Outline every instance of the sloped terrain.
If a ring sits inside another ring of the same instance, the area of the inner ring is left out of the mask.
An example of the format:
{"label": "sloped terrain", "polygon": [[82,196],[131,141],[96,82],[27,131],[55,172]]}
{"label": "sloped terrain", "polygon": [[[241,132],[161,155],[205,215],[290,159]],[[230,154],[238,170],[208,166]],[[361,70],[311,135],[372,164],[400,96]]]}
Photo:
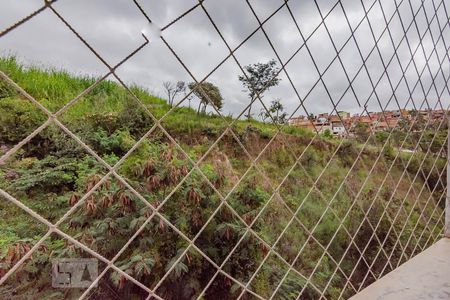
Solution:
{"label": "sloped terrain", "polygon": [[[255,121],[245,121],[214,115],[199,114],[186,107],[171,108],[166,102],[138,87],[131,87],[129,91],[112,81],[103,81],[75,102],[69,102],[94,83],[97,78],[79,77],[64,71],[22,66],[13,58],[2,58],[0,69],[50,112],[58,114],[58,120],[69,132],[53,121],[23,145],[0,166],[0,188],[75,239],[106,258],[116,260],[114,264],[165,299],[192,299],[202,294],[205,299],[235,299],[243,292],[237,281],[248,284],[249,290],[267,299],[276,291],[275,299],[294,299],[302,292],[302,299],[319,299],[321,290],[331,300],[352,295],[361,284],[366,285],[433,242],[441,234],[445,160],[437,155],[422,153],[398,153],[387,141],[371,136],[367,145],[356,140],[337,140],[283,124],[280,134],[276,125]],[[52,232],[33,254],[0,288],[0,298],[25,299],[30,297],[47,299],[78,298],[84,289],[57,289],[51,287],[51,260],[64,257],[93,257],[88,251]],[[17,262],[48,232],[46,226],[0,195],[0,277]],[[42,110],[7,83],[0,81],[0,156],[4,154],[46,122],[48,117]],[[146,299],[146,291],[110,269],[90,292],[92,299]],[[93,150],[89,153],[75,138]],[[103,271],[107,264],[100,262],[99,273]],[[246,291],[244,299],[255,297]],[[226,273],[216,273],[218,265]],[[115,166],[114,173],[106,165]]]}

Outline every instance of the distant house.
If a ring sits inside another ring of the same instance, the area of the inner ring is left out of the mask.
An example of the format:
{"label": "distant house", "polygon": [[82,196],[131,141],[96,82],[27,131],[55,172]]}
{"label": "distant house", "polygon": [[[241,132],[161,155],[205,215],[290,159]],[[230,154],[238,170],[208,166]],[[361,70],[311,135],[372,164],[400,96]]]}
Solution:
{"label": "distant house", "polygon": [[386,122],[390,129],[396,128],[400,120],[399,118],[389,118],[391,119],[387,119]]}
{"label": "distant house", "polygon": [[370,126],[372,126],[373,120],[368,116],[360,116],[355,120],[357,123],[361,123],[366,124]]}
{"label": "distant house", "polygon": [[399,109],[401,110],[396,110],[392,111],[392,116],[396,118],[400,118],[401,117],[405,118],[409,115],[408,111],[404,109]]}
{"label": "distant house", "polygon": [[386,119],[389,119],[394,117],[394,113],[391,111],[385,111],[380,114]]}
{"label": "distant house", "polygon": [[443,118],[446,113],[444,110],[436,110],[434,111],[433,111],[432,115],[432,119],[437,120],[439,120]]}
{"label": "distant house", "polygon": [[306,117],[302,116],[298,117],[292,118],[289,120],[289,124],[300,128],[308,129],[314,131],[315,131],[315,128],[313,122]]}
{"label": "distant house", "polygon": [[348,112],[342,111],[338,111],[337,113],[340,117],[342,119],[346,119],[350,118],[350,113]]}
{"label": "distant house", "polygon": [[340,136],[344,136],[346,133],[346,129],[343,123],[341,122],[332,122],[332,133],[335,135]]}
{"label": "distant house", "polygon": [[329,120],[330,123],[335,122],[342,122],[342,118],[338,115],[331,115],[328,120]]}
{"label": "distant house", "polygon": [[431,110],[420,110],[419,113],[424,119],[427,119],[431,114]]}
{"label": "distant house", "polygon": [[378,120],[380,116],[381,118],[382,116],[383,115],[379,116],[381,115],[377,112],[369,112],[368,117],[370,117],[370,119],[374,120]]}
{"label": "distant house", "polygon": [[319,133],[323,134],[324,133],[328,130],[331,132],[332,132],[332,128],[330,124],[330,123],[326,122],[328,123],[315,123],[316,129]]}
{"label": "distant house", "polygon": [[318,118],[323,118],[328,119],[329,115],[328,113],[322,113],[318,115]]}
{"label": "distant house", "polygon": [[304,116],[300,116],[298,117],[293,117],[289,119],[288,123],[291,125],[296,126],[301,123],[305,121],[306,120],[308,119]]}
{"label": "distant house", "polygon": [[316,122],[319,123],[323,123],[321,124],[325,123],[328,123],[328,118],[319,116],[320,117],[318,117]]}
{"label": "distant house", "polygon": [[388,126],[387,122],[383,121],[375,121],[373,125],[373,129],[376,131],[383,131],[388,130]]}
{"label": "distant house", "polygon": [[323,133],[328,129],[333,135],[340,136],[353,136],[356,125],[365,125],[372,131],[384,131],[398,127],[400,120],[413,120],[420,116],[425,120],[430,120],[433,122],[436,120],[440,120],[447,114],[447,110],[431,110],[427,109],[418,111],[409,111],[405,109],[399,109],[399,110],[376,112],[369,112],[366,114],[355,114],[351,116],[350,113],[344,111],[340,111],[333,115],[326,113],[321,113],[316,116],[300,116],[292,119],[288,122],[291,125]]}

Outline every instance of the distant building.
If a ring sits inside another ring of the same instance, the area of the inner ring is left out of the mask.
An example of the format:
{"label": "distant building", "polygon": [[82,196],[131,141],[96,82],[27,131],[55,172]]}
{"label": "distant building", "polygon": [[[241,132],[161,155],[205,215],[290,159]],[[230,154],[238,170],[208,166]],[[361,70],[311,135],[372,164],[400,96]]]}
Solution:
{"label": "distant building", "polygon": [[296,126],[300,123],[301,123],[308,119],[304,116],[300,116],[298,117],[294,117],[290,118],[288,122],[289,122],[290,125]]}
{"label": "distant building", "polygon": [[332,134],[332,126],[328,122],[326,123],[316,123],[314,124],[317,131],[321,134],[325,133],[328,129]]}
{"label": "distant building", "polygon": [[329,122],[342,122],[342,118],[338,115],[331,115],[329,118]]}
{"label": "distant building", "polygon": [[328,123],[328,118],[322,117],[318,117],[317,120],[318,123]]}
{"label": "distant building", "polygon": [[436,120],[441,119],[443,118],[446,113],[446,111],[442,110],[436,110],[432,112],[432,119]]}
{"label": "distant building", "polygon": [[376,131],[383,131],[388,130],[388,124],[384,121],[375,121],[373,125],[373,129]]}
{"label": "distant building", "polygon": [[346,119],[350,118],[350,113],[348,112],[342,111],[338,111],[337,113],[342,119]]}
{"label": "distant building", "polygon": [[402,109],[398,110],[392,111],[392,116],[396,118],[400,118],[401,117],[405,118],[409,115],[408,111],[404,109]]}
{"label": "distant building", "polygon": [[373,120],[368,116],[359,116],[355,121],[354,119],[355,123],[361,123],[366,124],[370,126],[372,126]]}
{"label": "distant building", "polygon": [[368,114],[368,118],[369,117],[371,118],[369,119],[376,120],[379,118],[379,113],[377,112],[369,112]]}
{"label": "distant building", "polygon": [[346,129],[343,123],[341,122],[332,122],[332,132],[334,135],[343,136],[346,134]]}
{"label": "distant building", "polygon": [[386,119],[392,118],[394,117],[394,113],[391,111],[385,111],[380,114]]}
{"label": "distant building", "polygon": [[354,132],[355,126],[359,124],[364,124],[373,131],[384,131],[398,127],[400,120],[415,120],[419,115],[422,119],[434,122],[443,118],[448,112],[447,110],[431,110],[427,109],[418,111],[414,110],[409,111],[405,109],[399,109],[399,110],[376,112],[370,112],[367,114],[354,114],[352,117],[349,112],[340,111],[335,115],[330,115],[327,113],[321,113],[314,117],[299,116],[290,120],[288,124],[295,126],[323,133],[328,129],[334,136],[353,136]]}
{"label": "distant building", "polygon": [[308,129],[314,131],[315,131],[315,128],[312,121],[307,118],[308,117],[303,116],[299,116],[299,117],[292,118],[289,120],[289,124],[300,128]]}
{"label": "distant building", "polygon": [[431,110],[420,110],[419,113],[422,117],[426,119],[427,118],[431,115]]}
{"label": "distant building", "polygon": [[399,122],[399,119],[397,118],[389,118],[391,119],[387,119],[386,122],[390,129],[396,128]]}

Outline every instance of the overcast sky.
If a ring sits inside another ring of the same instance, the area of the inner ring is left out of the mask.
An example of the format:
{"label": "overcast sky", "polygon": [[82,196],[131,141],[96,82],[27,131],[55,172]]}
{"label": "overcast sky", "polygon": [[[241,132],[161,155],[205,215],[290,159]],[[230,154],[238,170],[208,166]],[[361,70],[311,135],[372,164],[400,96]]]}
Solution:
{"label": "overcast sky", "polygon": [[[446,50],[450,43],[450,31],[444,6],[437,0],[426,0],[422,9],[422,0],[380,0],[387,20],[394,14],[396,3],[403,2],[399,8],[401,20],[396,13],[389,27],[390,33],[384,29],[386,25],[378,0],[365,20],[364,9],[360,0],[341,0],[342,4],[353,29],[364,19],[354,36],[365,60],[375,43],[370,27],[377,40],[381,35],[378,47],[386,65],[394,53],[392,41],[399,50],[387,69],[392,85],[396,87],[412,56],[405,38],[398,47],[404,35],[402,24],[406,29],[413,19],[412,11],[418,14],[406,35],[412,51],[419,47],[413,61],[406,71],[406,82],[402,80],[395,95],[400,106],[404,107],[409,99],[408,85],[412,90],[418,78],[416,68],[421,72],[434,48],[433,38],[436,44],[437,54],[433,53],[412,98],[418,107],[424,100],[423,88],[427,92],[431,84],[431,74],[438,74],[434,83],[439,93],[445,88],[445,77],[449,77],[449,61]],[[59,0],[53,6],[94,49],[112,66],[117,63],[143,42],[141,32],[149,25],[132,0]],[[73,73],[99,76],[107,72],[106,68],[48,8],[42,13],[9,33],[0,40],[0,48],[3,55],[13,53],[27,64],[37,64],[67,69]],[[340,5],[331,0],[319,0],[320,11],[324,17],[335,6],[325,21],[310,38],[306,44],[285,67],[302,100],[319,78],[315,65],[322,73],[337,54],[326,30],[327,28],[338,51],[352,35]],[[162,35],[198,81],[203,80],[230,52],[200,6],[163,31]],[[194,81],[159,38],[154,40],[116,71],[125,82],[140,85],[163,97],[163,81]],[[204,0],[204,6],[230,46],[233,50],[258,27],[258,22],[245,0]],[[349,84],[338,59],[323,76],[324,86],[321,81],[306,98],[304,105],[309,113],[331,112],[333,108],[331,100],[336,103],[342,98],[337,109],[357,113],[362,112],[351,90],[342,96]],[[383,76],[376,90],[378,98],[374,95],[368,100],[373,89],[371,83],[376,84],[385,69],[376,49],[368,58],[366,64],[370,77],[364,68],[352,84],[360,104],[367,102],[369,110],[380,111],[379,100],[384,107],[393,94],[387,75]],[[223,114],[238,115],[249,102],[247,95],[238,79],[242,73],[232,56],[206,79],[219,87],[225,100]],[[286,7],[282,7],[263,27],[284,64],[304,42]],[[196,4],[197,0],[140,0],[139,2],[157,27],[163,27]],[[275,59],[280,64],[262,30],[258,31],[234,53],[241,66]],[[320,13],[313,0],[290,0],[288,5],[297,21],[304,38],[308,38],[321,21]],[[43,0],[1,0],[0,5],[0,32],[42,5]],[[279,98],[290,116],[301,102],[283,71],[280,85],[265,93],[262,100],[266,103]],[[351,80],[362,64],[360,53],[352,37],[339,56]],[[282,0],[250,0],[261,22],[283,4]],[[431,106],[436,105],[437,95],[433,85],[427,99]],[[440,8],[430,27],[432,35],[427,30],[426,19],[429,23],[434,15],[433,1]],[[449,104],[449,94],[446,88],[442,100],[444,107]],[[363,0],[366,11],[372,4],[373,0]],[[387,109],[399,108],[393,98]],[[445,61],[440,72],[438,58]],[[295,115],[306,114],[302,107]],[[416,26],[421,36],[426,32],[421,44]],[[262,105],[257,105],[253,110],[258,113]],[[444,29],[441,39],[439,25]]]}

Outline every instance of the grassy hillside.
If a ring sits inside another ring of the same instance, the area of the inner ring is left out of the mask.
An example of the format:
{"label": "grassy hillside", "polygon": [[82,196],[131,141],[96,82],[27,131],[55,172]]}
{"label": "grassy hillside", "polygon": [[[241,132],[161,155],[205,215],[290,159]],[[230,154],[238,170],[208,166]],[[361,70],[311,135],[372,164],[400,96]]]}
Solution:
{"label": "grassy hillside", "polygon": [[[113,81],[103,81],[90,92],[59,113],[58,120],[111,166],[120,161],[115,171],[126,179],[126,184],[113,175],[99,181],[109,170],[81,147],[61,128],[52,123],[23,146],[0,167],[0,187],[54,224],[89,191],[89,196],[57,227],[111,260],[152,214],[149,204],[176,226],[177,230],[155,215],[137,237],[117,258],[116,265],[147,286],[153,289],[189,245],[185,238],[193,239],[221,203],[220,193],[227,201],[194,242],[217,266],[222,264],[250,224],[254,233],[248,233],[222,270],[244,283],[248,281],[299,207],[296,217],[274,248],[280,256],[271,254],[250,284],[251,290],[268,299],[289,269],[284,262],[293,263],[294,268],[282,282],[277,294],[279,299],[295,299],[298,292],[304,287],[303,299],[317,299],[318,294],[299,274],[310,277],[317,288],[326,290],[325,295],[331,299],[353,294],[352,287],[344,290],[348,277],[353,286],[359,287],[373,262],[367,285],[382,271],[388,259],[385,255],[376,256],[380,241],[385,241],[384,250],[388,255],[392,252],[392,263],[407,259],[401,253],[416,254],[420,247],[428,246],[440,232],[441,225],[437,224],[444,201],[440,196],[443,190],[438,173],[445,165],[444,159],[437,159],[436,168],[432,169],[435,157],[426,158],[420,174],[416,175],[424,154],[403,153],[394,161],[397,152],[374,139],[362,153],[342,188],[338,190],[363,146],[356,141],[345,141],[328,165],[340,141],[325,137],[314,137],[313,133],[285,125],[282,133],[274,137],[277,126],[256,121],[244,121],[197,113],[191,109],[183,107],[172,109],[166,102],[137,87],[130,88],[146,108],[139,106],[129,92]],[[75,298],[83,293],[82,289],[55,289],[51,287],[51,260],[60,257],[92,257],[88,253],[53,233],[30,259],[0,287],[0,298],[43,298],[48,299]],[[59,70],[22,66],[13,58],[2,58],[0,69],[48,110],[55,113],[95,82],[96,78],[78,76]],[[0,276],[6,273],[47,231],[46,227],[0,196]],[[47,121],[47,117],[38,107],[0,80],[0,156]],[[167,299],[188,299],[197,297],[216,272],[214,265],[191,247],[156,291]],[[115,272],[109,271],[93,291],[92,299],[145,299],[146,295],[140,288]],[[234,299],[242,289],[223,275],[218,275],[203,296],[207,299]],[[314,268],[335,232],[336,236],[314,273]],[[161,121],[164,131],[157,127],[147,133],[155,124],[148,111]],[[300,163],[285,177],[300,154]],[[201,174],[193,165],[200,159]],[[361,263],[360,252],[369,244]],[[412,161],[402,177],[404,167],[411,157]],[[376,239],[369,240],[376,226]],[[141,145],[133,149],[133,144],[142,139]],[[394,163],[393,168],[384,182],[388,169]],[[283,182],[272,199],[273,190]],[[140,193],[143,198],[137,197],[130,188]],[[341,267],[335,272],[337,264],[342,258]],[[253,167],[249,158],[257,159]],[[322,174],[315,187],[312,183]],[[326,209],[331,198],[331,211]],[[368,220],[362,218],[368,210]],[[100,272],[106,266],[100,262]],[[231,131],[225,131],[232,122]],[[401,214],[395,214],[402,205]]]}

